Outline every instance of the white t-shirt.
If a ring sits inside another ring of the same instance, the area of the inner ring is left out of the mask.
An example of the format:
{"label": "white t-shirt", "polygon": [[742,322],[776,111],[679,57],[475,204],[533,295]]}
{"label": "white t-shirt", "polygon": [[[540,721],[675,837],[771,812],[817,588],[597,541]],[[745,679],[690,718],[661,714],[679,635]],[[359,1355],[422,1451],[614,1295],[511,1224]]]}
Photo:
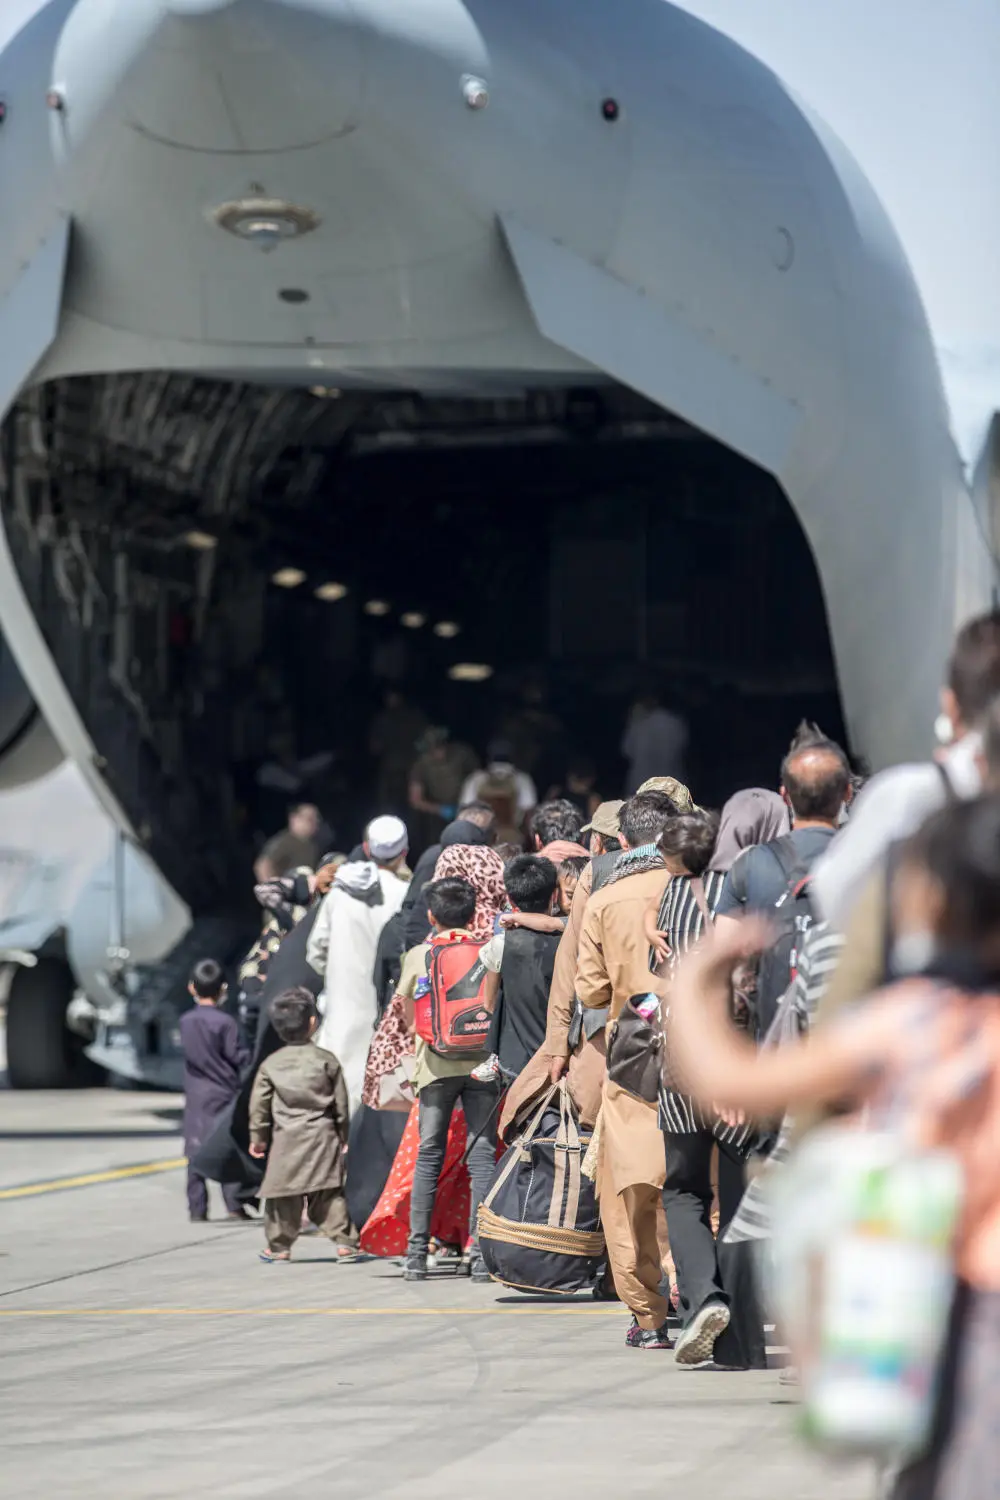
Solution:
{"label": "white t-shirt", "polygon": [[488,972],[499,974],[503,958],[505,939],[505,930],[500,930],[493,935],[483,946],[480,951],[479,958]]}
{"label": "white t-shirt", "polygon": [[976,797],[981,790],[981,777],[976,758],[981,745],[979,734],[970,734],[950,749],[942,759],[948,782],[942,776],[941,767],[930,762],[900,765],[877,774],[864,787],[845,825],[812,870],[812,889],[824,918],[837,930],[844,931],[854,903],[872,873],[893,843],[914,833],[932,813],[947,805],[949,782],[954,796],[964,799]]}
{"label": "white t-shirt", "polygon": [[506,763],[496,763],[491,767],[474,773],[467,778],[461,789],[459,806],[479,800],[479,789],[494,776],[512,776],[516,784],[517,811],[522,815],[528,813],[537,805],[538,799],[535,784],[529,775]]}

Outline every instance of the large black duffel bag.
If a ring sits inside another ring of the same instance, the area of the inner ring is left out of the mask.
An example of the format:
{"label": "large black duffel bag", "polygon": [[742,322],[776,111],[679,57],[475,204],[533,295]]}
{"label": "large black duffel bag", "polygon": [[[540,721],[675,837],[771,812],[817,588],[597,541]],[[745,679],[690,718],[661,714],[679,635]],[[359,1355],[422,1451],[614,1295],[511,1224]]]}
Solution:
{"label": "large black duffel bag", "polygon": [[478,1215],[479,1246],[488,1272],[497,1280],[512,1288],[570,1295],[593,1284],[605,1252],[593,1182],[580,1171],[590,1139],[590,1131],[581,1132],[565,1080],[551,1087],[530,1117],[527,1125],[502,1157]]}

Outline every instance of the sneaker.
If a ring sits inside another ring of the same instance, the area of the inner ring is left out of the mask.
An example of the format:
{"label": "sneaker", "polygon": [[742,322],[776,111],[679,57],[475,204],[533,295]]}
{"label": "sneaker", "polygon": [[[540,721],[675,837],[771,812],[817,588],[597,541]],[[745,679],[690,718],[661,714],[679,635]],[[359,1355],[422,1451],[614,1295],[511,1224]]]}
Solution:
{"label": "sneaker", "polygon": [[492,1282],[493,1278],[486,1268],[484,1261],[480,1257],[472,1260],[470,1268],[471,1281],[474,1283],[487,1284]]}
{"label": "sneaker", "polygon": [[421,1253],[408,1255],[403,1274],[403,1280],[413,1282],[426,1280],[428,1275],[427,1266],[427,1256]]}
{"label": "sneaker", "polygon": [[487,1059],[472,1070],[471,1076],[474,1080],[488,1083],[494,1081],[499,1077],[500,1069],[499,1060],[497,1054],[491,1054]]}
{"label": "sneaker", "polygon": [[227,1222],[247,1222],[252,1221],[252,1217],[246,1208],[242,1206],[234,1210],[227,1211],[226,1218]]}
{"label": "sneaker", "polygon": [[204,1223],[208,1222],[208,1217],[207,1213],[196,1214],[195,1212],[188,1215],[190,1223]]}
{"label": "sneaker", "polygon": [[633,1321],[626,1334],[625,1342],[628,1347],[643,1349],[657,1349],[670,1350],[673,1346],[665,1323],[657,1330],[641,1329],[633,1315]]}
{"label": "sneaker", "polygon": [[715,1341],[727,1329],[730,1319],[730,1310],[725,1304],[718,1302],[708,1302],[696,1315],[680,1335],[675,1346],[675,1360],[677,1364],[689,1367],[696,1367],[712,1363]]}

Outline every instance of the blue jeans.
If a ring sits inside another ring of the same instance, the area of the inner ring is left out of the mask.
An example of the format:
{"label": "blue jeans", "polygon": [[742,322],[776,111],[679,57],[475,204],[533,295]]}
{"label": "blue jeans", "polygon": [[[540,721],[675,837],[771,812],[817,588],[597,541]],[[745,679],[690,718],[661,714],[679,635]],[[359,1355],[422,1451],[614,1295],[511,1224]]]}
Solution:
{"label": "blue jeans", "polygon": [[498,1089],[494,1083],[481,1083],[466,1075],[437,1079],[421,1088],[418,1104],[420,1140],[412,1187],[408,1255],[427,1254],[432,1213],[446,1149],[448,1129],[455,1103],[461,1099],[470,1143],[468,1165],[471,1181],[470,1235],[475,1237],[477,1211],[488,1189],[494,1171],[497,1135],[496,1112]]}

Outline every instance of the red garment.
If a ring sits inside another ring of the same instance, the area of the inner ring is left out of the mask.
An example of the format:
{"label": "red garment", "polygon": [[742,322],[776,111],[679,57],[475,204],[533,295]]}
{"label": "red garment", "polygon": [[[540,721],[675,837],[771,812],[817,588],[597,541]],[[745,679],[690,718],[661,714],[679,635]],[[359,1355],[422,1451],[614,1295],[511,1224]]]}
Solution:
{"label": "red garment", "polygon": [[[409,1234],[409,1211],[413,1177],[419,1143],[419,1108],[415,1105],[411,1111],[385,1187],[375,1208],[361,1232],[360,1246],[363,1251],[382,1257],[402,1256],[406,1253]],[[468,1238],[471,1190],[468,1168],[461,1162],[466,1146],[466,1127],[464,1113],[458,1104],[451,1115],[443,1167],[434,1204],[430,1235],[443,1242],[464,1247]]]}

